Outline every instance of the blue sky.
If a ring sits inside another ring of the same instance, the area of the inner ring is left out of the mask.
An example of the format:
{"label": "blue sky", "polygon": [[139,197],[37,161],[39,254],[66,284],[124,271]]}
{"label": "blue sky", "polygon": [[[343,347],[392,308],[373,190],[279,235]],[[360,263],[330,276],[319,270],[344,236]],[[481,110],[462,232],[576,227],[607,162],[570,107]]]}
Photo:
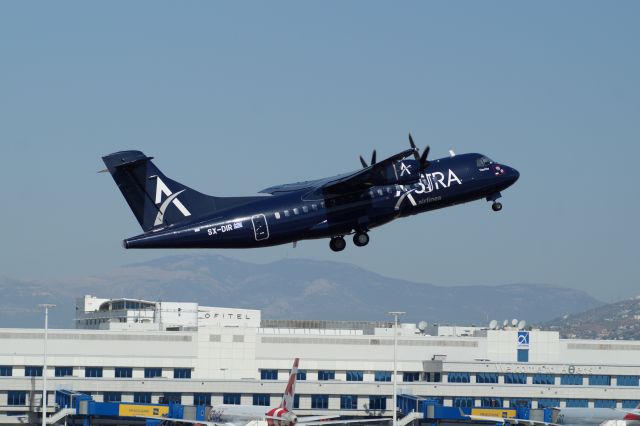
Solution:
{"label": "blue sky", "polygon": [[141,231],[109,175],[94,173],[103,167],[100,156],[120,149],[139,149],[152,156],[165,174],[205,193],[216,195],[249,195],[270,185],[340,173],[359,168],[358,156],[377,148],[379,158],[406,149],[409,130],[420,145],[431,144],[433,157],[446,156],[448,150],[482,152],[521,171],[519,183],[503,194],[504,211],[494,214],[488,203],[479,202],[400,220],[372,232],[370,245],[360,250],[350,245],[340,254],[329,252],[327,240],[266,249],[222,252],[238,259],[263,262],[289,257],[342,260],[391,276],[439,284],[549,283],[583,289],[607,302],[638,294],[639,199],[636,184],[640,129],[640,56],[638,52],[640,4],[636,2],[224,2],[139,2],[112,3],[80,2],[45,3],[5,2],[0,5],[0,125],[2,200],[0,219],[0,274],[18,278],[90,275],[171,252],[122,250],[120,241]]}

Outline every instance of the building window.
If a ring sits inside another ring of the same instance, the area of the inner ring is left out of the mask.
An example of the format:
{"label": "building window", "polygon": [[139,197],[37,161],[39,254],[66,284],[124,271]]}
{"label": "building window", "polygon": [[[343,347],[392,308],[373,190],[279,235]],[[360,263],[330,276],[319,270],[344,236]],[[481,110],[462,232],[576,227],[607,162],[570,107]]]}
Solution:
{"label": "building window", "polygon": [[374,380],[378,382],[391,382],[391,375],[392,375],[390,371],[375,371],[374,376]]}
{"label": "building window", "polygon": [[172,403],[177,404],[181,404],[181,393],[173,392],[165,392],[163,397],[161,397],[161,403],[167,404]]}
{"label": "building window", "polygon": [[160,368],[145,368],[144,371],[144,377],[146,378],[150,378],[161,377],[162,375],[162,369]]}
{"label": "building window", "polygon": [[72,376],[73,374],[73,368],[71,367],[55,367],[55,372],[54,370],[55,377],[63,377]]}
{"label": "building window", "polygon": [[617,377],[617,385],[620,386],[639,386],[639,376],[622,375]]}
{"label": "building window", "polygon": [[640,400],[622,400],[621,402],[623,410],[624,409],[635,409],[639,407],[640,405]]}
{"label": "building window", "polygon": [[300,398],[299,394],[295,394],[294,397],[293,403],[293,407],[294,409],[298,409],[299,407],[299,402]]}
{"label": "building window", "polygon": [[278,378],[278,370],[272,369],[262,369],[264,370],[260,370],[261,378],[261,380],[277,380]]}
{"label": "building window", "polygon": [[448,382],[453,383],[470,383],[470,373],[466,372],[450,372],[448,375]]}
{"label": "building window", "polygon": [[312,395],[311,398],[311,408],[314,409],[328,409],[328,395]]}
{"label": "building window", "polygon": [[497,373],[476,373],[476,382],[479,383],[498,383],[498,377]]}
{"label": "building window", "polygon": [[480,403],[481,407],[487,407],[502,408],[503,406],[503,399],[498,397],[483,397],[481,398],[480,399]]}
{"label": "building window", "polygon": [[534,374],[533,377],[533,384],[538,385],[553,385],[555,381],[553,375],[549,374]]}
{"label": "building window", "polygon": [[233,337],[232,339],[234,343],[240,343],[244,342],[244,335],[233,335]]}
{"label": "building window", "polygon": [[298,370],[298,371],[296,375],[296,379],[299,380],[306,380],[307,376],[307,374],[306,370]]}
{"label": "building window", "polygon": [[37,377],[42,376],[43,371],[43,367],[41,366],[25,366],[25,377]]}
{"label": "building window", "polygon": [[608,400],[595,400],[594,403],[594,407],[597,408],[608,408],[615,409],[616,407],[616,400],[612,400],[606,399]]}
{"label": "building window", "polygon": [[260,406],[269,406],[270,404],[270,395],[268,394],[253,394],[253,405]]}
{"label": "building window", "polygon": [[420,372],[403,372],[403,382],[416,382],[420,380]]}
{"label": "building window", "polygon": [[357,395],[341,395],[340,400],[340,409],[351,410],[356,410],[357,408]]}
{"label": "building window", "polygon": [[386,410],[386,397],[384,396],[369,396],[369,409],[372,410]]}
{"label": "building window", "polygon": [[427,372],[425,373],[424,374],[424,380],[427,382],[441,382],[441,373],[439,372]]}
{"label": "building window", "polygon": [[0,366],[0,376],[12,376],[12,366]]}
{"label": "building window", "polygon": [[241,395],[238,393],[224,393],[223,396],[223,404],[225,404],[240,405],[241,399]]}
{"label": "building window", "polygon": [[8,391],[7,397],[7,404],[11,406],[26,405],[26,396],[27,392],[23,391]]}
{"label": "building window", "polygon": [[116,369],[115,367],[115,377],[118,378],[132,378],[132,368],[117,367]]}
{"label": "building window", "polygon": [[594,386],[610,386],[611,382],[611,376],[607,375],[590,375],[589,378],[589,385]]}
{"label": "building window", "polygon": [[151,403],[151,393],[147,392],[135,392],[133,396],[134,398],[134,403]]}
{"label": "building window", "polygon": [[85,377],[103,377],[103,368],[101,367],[85,367]]}
{"label": "building window", "polygon": [[174,368],[174,378],[179,379],[190,379],[191,377],[191,369],[187,368]]}
{"label": "building window", "polygon": [[566,402],[566,407],[571,408],[587,408],[588,406],[588,400],[586,399],[567,399]]}
{"label": "building window", "polygon": [[361,371],[347,371],[346,374],[346,380],[349,381],[363,381],[363,372]]}
{"label": "building window", "polygon": [[538,408],[542,409],[543,408],[550,408],[559,407],[560,405],[559,399],[551,398],[542,398],[538,399]]}
{"label": "building window", "polygon": [[520,373],[508,373],[503,376],[505,377],[504,378],[505,384],[526,384],[527,380],[527,378],[526,374]]}
{"label": "building window", "polygon": [[106,402],[120,402],[121,400],[121,392],[104,392],[103,395],[103,401]]}
{"label": "building window", "polygon": [[334,380],[335,378],[335,371],[321,370],[323,371],[318,371],[318,380]]}
{"label": "building window", "polygon": [[211,406],[211,394],[205,393],[195,393],[194,396],[194,405],[207,406]]}
{"label": "building window", "polygon": [[583,377],[582,375],[572,374],[562,374],[561,377],[560,381],[561,385],[582,385],[583,383]]}
{"label": "building window", "polygon": [[454,398],[453,399],[453,405],[454,407],[463,408],[470,408],[474,407],[474,398],[472,397],[456,397]]}
{"label": "building window", "polygon": [[532,399],[528,398],[514,398],[509,401],[509,404],[510,408],[531,408],[532,406]]}
{"label": "building window", "polygon": [[528,362],[529,360],[529,350],[527,349],[518,349],[517,352],[517,362]]}

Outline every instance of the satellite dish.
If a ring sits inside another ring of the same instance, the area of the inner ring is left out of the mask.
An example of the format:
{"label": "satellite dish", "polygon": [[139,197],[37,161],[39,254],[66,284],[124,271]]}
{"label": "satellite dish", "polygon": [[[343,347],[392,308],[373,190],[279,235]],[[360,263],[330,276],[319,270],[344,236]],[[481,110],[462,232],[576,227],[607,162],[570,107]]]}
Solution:
{"label": "satellite dish", "polygon": [[428,323],[425,321],[420,321],[417,326],[420,331],[424,332],[428,326]]}
{"label": "satellite dish", "polygon": [[497,321],[494,319],[495,320],[491,320],[488,327],[491,330],[495,330],[497,327]]}
{"label": "satellite dish", "polygon": [[511,324],[514,328],[515,327],[518,325],[518,320],[514,318],[515,319],[512,319]]}
{"label": "satellite dish", "polygon": [[509,323],[509,322],[506,318],[503,322],[503,327],[506,327]]}
{"label": "satellite dish", "polygon": [[525,320],[521,320],[518,324],[518,328],[519,330],[523,330],[524,329],[526,325],[526,321]]}

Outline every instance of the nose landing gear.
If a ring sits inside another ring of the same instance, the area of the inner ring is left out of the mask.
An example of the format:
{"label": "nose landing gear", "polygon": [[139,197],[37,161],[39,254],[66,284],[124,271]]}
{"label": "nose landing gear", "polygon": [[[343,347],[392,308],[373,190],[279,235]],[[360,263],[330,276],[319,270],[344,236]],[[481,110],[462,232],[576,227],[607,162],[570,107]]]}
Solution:
{"label": "nose landing gear", "polygon": [[494,202],[492,205],[492,210],[496,212],[501,211],[502,209],[502,204],[498,202]]}

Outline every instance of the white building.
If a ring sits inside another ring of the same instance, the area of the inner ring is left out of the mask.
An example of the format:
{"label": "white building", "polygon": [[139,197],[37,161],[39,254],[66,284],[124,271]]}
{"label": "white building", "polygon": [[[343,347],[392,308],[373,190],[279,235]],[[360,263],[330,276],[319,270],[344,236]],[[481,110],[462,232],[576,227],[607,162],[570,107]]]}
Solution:
{"label": "white building", "polygon": [[[301,357],[296,401],[302,414],[329,408],[348,415],[390,411],[392,405],[393,335],[390,323],[288,320],[261,320],[259,310],[205,307],[192,303],[153,302],[129,299],[108,300],[88,296],[78,299],[76,329],[48,330],[48,389],[68,389],[90,394],[98,401],[157,402],[162,398],[178,399],[186,405],[228,403],[277,405],[284,389],[293,358]],[[517,404],[537,408],[545,406],[635,407],[640,399],[640,341],[561,340],[557,332],[511,328],[490,330],[476,327],[435,327],[418,330],[414,324],[402,324],[398,339],[398,391],[438,399],[448,406],[489,406],[512,407]],[[24,412],[39,405],[42,386],[43,329],[0,329],[0,413]]]}

